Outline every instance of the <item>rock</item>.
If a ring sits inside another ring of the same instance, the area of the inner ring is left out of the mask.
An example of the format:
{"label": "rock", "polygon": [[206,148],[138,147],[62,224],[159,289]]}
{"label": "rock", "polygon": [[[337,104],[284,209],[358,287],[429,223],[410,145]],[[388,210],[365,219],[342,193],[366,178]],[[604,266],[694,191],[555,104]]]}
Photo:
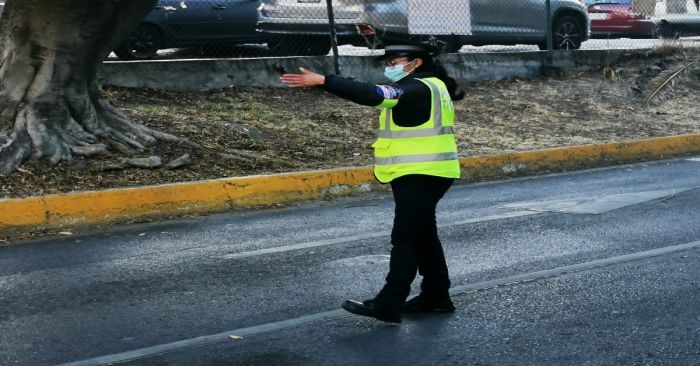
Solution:
{"label": "rock", "polygon": [[249,134],[252,140],[256,142],[261,144],[272,140],[269,135],[264,132],[260,130],[255,128],[249,127]]}
{"label": "rock", "polygon": [[237,133],[241,135],[246,135],[250,137],[254,142],[261,144],[266,142],[273,141],[270,135],[257,128],[236,123],[232,122],[229,122],[224,125],[230,128]]}
{"label": "rock", "polygon": [[174,160],[173,160],[166,164],[164,168],[167,169],[172,170],[180,168],[192,164],[192,160],[190,154],[186,154]]}
{"label": "rock", "polygon": [[255,160],[232,154],[222,153],[216,153],[218,154],[216,155],[225,160],[232,161],[234,161],[246,163],[251,163]]}
{"label": "rock", "polygon": [[102,171],[111,171],[122,170],[126,168],[127,166],[127,164],[119,162],[117,163],[111,163],[106,165],[101,168]]}
{"label": "rock", "polygon": [[150,169],[158,168],[162,166],[162,159],[157,156],[153,156],[146,158],[125,158],[121,159],[121,163],[132,167]]}
{"label": "rock", "polygon": [[660,66],[656,65],[649,65],[651,66],[647,66],[644,71],[645,74],[654,76],[657,75],[663,71],[663,70]]}

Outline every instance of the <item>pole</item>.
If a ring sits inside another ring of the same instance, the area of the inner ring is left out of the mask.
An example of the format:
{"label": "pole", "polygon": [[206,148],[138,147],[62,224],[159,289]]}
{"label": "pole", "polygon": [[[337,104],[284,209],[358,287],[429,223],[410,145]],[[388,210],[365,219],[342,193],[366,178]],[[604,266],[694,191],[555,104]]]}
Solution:
{"label": "pole", "polygon": [[546,12],[546,31],[547,53],[547,62],[548,66],[553,65],[553,50],[554,46],[553,27],[551,9],[551,0],[545,0]]}
{"label": "pole", "polygon": [[339,57],[337,37],[334,16],[332,0],[327,0],[327,9],[329,21],[330,37],[331,44],[333,53],[334,63],[334,69],[336,74],[340,75]]}

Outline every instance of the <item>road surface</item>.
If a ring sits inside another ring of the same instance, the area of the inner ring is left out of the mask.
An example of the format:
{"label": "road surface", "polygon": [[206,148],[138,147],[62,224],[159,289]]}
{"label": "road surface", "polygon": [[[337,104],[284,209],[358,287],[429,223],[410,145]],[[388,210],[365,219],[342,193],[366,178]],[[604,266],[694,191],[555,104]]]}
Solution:
{"label": "road surface", "polygon": [[95,230],[71,237],[51,238],[0,248],[0,365],[377,365],[402,364],[429,365],[700,365],[700,157],[673,160],[453,187],[439,207],[439,225],[453,281],[453,295],[458,309],[453,315],[407,316],[399,327],[350,315],[338,308],[343,299],[369,299],[380,287],[387,268],[393,203],[388,193],[330,201],[313,202],[276,209],[237,212],[151,224]]}

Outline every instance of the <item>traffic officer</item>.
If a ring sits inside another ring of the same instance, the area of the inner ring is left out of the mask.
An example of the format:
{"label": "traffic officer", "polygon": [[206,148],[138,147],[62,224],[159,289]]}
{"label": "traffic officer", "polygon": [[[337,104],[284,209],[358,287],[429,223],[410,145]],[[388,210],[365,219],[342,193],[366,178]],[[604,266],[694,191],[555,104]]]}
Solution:
{"label": "traffic officer", "polygon": [[[374,298],[362,302],[350,300],[344,302],[341,307],[352,313],[394,323],[401,323],[401,313],[416,312],[451,312],[455,309],[449,295],[450,281],[442,246],[438,236],[435,213],[437,204],[460,174],[460,169],[453,129],[455,112],[453,102],[463,98],[464,94],[436,58],[437,48],[426,44],[386,45],[385,53],[380,59],[384,61],[385,75],[393,84],[374,85],[335,75],[321,75],[302,68],[298,74],[289,73],[282,76],[280,81],[292,87],[322,87],[327,91],[350,101],[380,109],[378,139],[373,145],[375,153],[375,174],[380,183],[391,184],[395,204],[395,215],[391,238],[392,247],[389,272],[384,286]],[[417,271],[423,277],[420,295],[406,302]]]}

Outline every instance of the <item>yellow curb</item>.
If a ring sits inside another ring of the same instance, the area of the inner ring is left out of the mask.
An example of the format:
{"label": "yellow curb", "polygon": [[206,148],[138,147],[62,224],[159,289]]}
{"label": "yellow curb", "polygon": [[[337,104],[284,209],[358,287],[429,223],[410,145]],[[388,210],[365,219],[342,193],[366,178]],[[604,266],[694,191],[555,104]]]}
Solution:
{"label": "yellow curb", "polygon": [[[339,196],[381,189],[381,185],[376,182],[371,167],[352,168],[210,180],[204,181],[99,191],[51,195],[39,197],[0,200],[0,236],[18,230],[39,230],[127,221],[138,219],[165,217],[185,214],[217,212],[237,208],[249,208],[326,197]],[[616,143],[577,146],[461,158],[464,181],[600,166],[649,159],[660,159],[700,152],[700,134],[696,134]]]}
{"label": "yellow curb", "polygon": [[627,162],[644,160],[661,159],[700,152],[700,134],[693,134],[632,141],[566,147],[491,155],[468,157],[460,159],[462,167],[463,179],[470,180],[527,174],[550,171],[558,171],[608,165]]}

